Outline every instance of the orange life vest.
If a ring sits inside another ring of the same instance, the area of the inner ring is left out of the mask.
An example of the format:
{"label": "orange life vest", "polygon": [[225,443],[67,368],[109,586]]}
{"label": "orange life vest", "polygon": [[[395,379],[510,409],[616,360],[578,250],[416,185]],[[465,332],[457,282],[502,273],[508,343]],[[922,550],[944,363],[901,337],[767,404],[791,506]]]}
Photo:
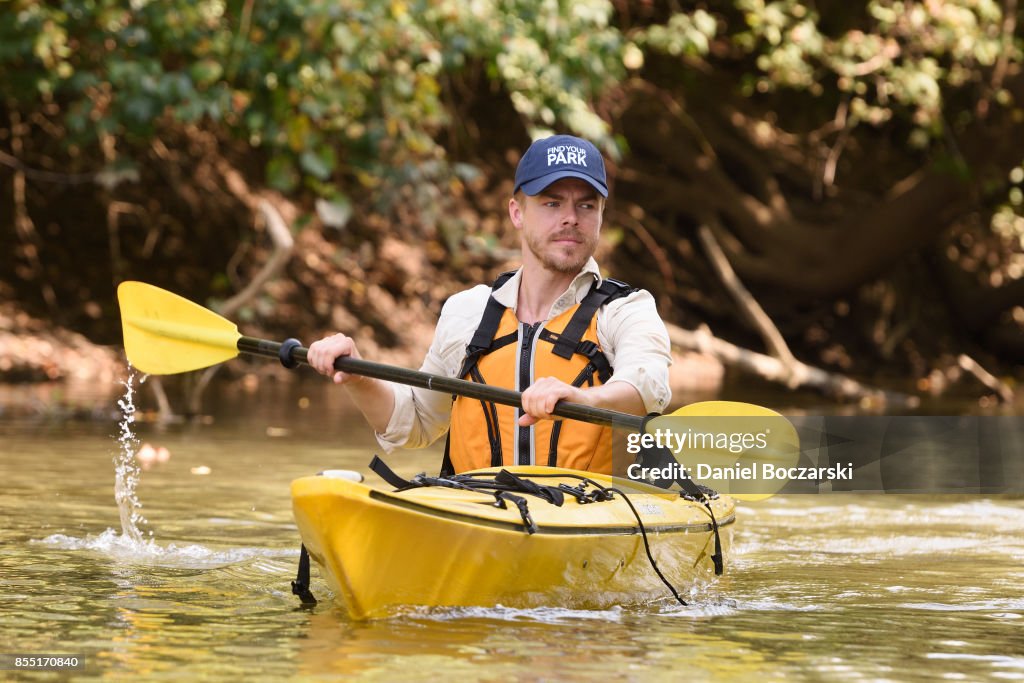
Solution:
{"label": "orange life vest", "polygon": [[[595,284],[581,302],[554,318],[531,326],[520,322],[512,311],[496,301],[492,295],[487,304],[480,324],[467,348],[467,355],[459,376],[464,379],[523,392],[538,378],[554,377],[574,386],[595,386],[607,382],[613,371],[600,347],[596,332],[598,310],[610,301],[637,290],[607,277],[598,288]],[[533,464],[555,466],[610,474],[612,467],[611,428],[573,420],[543,420],[529,427],[518,426],[521,409],[458,396],[453,405],[443,473],[456,473],[484,467]],[[493,283],[492,292],[506,282],[514,273],[504,273]]]}

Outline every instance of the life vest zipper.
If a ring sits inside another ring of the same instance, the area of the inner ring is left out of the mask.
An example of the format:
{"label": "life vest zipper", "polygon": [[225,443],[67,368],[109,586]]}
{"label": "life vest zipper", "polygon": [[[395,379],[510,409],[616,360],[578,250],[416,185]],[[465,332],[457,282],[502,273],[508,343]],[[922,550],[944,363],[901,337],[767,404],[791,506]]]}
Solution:
{"label": "life vest zipper", "polygon": [[[543,323],[539,322],[532,325],[521,323],[522,329],[519,341],[519,353],[516,391],[522,392],[532,384],[533,378],[533,359],[537,338],[536,334],[540,329]],[[520,407],[516,412],[515,437],[515,463],[519,465],[534,465],[534,450],[532,446],[534,431],[533,427],[521,427],[517,421],[524,413]]]}

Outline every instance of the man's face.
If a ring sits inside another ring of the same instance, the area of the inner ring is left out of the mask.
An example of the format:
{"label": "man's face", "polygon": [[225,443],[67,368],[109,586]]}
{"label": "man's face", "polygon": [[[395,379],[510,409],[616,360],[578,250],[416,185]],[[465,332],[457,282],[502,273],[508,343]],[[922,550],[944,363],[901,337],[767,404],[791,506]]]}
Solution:
{"label": "man's face", "polygon": [[603,218],[604,200],[590,184],[577,178],[564,178],[552,184],[533,197],[521,193],[509,202],[509,212],[514,226],[521,231],[524,265],[532,259],[548,270],[565,274],[576,274],[595,251]]}

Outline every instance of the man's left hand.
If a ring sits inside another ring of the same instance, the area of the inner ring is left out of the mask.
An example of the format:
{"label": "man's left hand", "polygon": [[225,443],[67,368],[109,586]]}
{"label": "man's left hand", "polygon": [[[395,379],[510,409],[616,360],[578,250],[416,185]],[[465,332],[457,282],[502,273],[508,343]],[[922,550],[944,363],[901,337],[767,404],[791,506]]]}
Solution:
{"label": "man's left hand", "polygon": [[536,381],[522,393],[522,405],[525,413],[519,420],[519,425],[525,427],[530,426],[543,419],[554,419],[553,411],[557,402],[561,400],[565,400],[573,403],[589,405],[585,391],[552,377],[545,377]]}

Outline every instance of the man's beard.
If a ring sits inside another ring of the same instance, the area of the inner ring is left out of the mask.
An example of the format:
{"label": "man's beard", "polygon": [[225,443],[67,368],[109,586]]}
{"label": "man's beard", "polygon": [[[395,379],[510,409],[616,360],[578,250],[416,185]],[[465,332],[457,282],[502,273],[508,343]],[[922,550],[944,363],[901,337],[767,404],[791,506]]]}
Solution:
{"label": "man's beard", "polygon": [[[561,232],[548,238],[539,238],[531,234],[527,234],[526,239],[527,247],[546,269],[563,274],[574,274],[579,272],[593,254],[596,248],[596,238],[592,241],[578,231]],[[545,250],[544,246],[551,247],[552,242],[566,238],[580,241],[580,249],[573,255],[566,255],[562,252],[558,251],[558,247],[554,247],[557,253],[553,255],[550,251]]]}

